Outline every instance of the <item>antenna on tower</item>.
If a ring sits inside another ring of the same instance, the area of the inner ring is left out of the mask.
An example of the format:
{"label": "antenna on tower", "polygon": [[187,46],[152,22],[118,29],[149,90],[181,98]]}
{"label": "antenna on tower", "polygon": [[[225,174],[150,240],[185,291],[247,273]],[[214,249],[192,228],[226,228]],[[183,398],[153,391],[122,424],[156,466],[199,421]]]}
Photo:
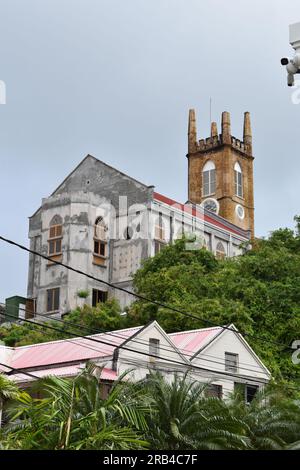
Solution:
{"label": "antenna on tower", "polygon": [[212,99],[210,96],[210,102],[209,100],[210,104],[210,119],[209,126],[211,126],[212,118]]}

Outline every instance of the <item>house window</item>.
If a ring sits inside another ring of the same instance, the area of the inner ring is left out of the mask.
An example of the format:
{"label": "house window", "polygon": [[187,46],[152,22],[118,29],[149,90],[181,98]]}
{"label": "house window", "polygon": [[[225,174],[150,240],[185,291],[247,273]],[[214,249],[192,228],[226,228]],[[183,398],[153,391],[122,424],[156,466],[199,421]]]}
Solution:
{"label": "house window", "polygon": [[205,390],[205,395],[208,397],[222,398],[223,394],[222,386],[220,385],[213,384],[209,384]]}
{"label": "house window", "polygon": [[215,193],[216,191],[216,173],[215,164],[211,161],[209,161],[204,165],[202,173],[202,196],[208,196]]}
{"label": "house window", "polygon": [[227,352],[225,352],[225,371],[236,373],[238,372],[238,354]]}
{"label": "house window", "polygon": [[257,392],[259,387],[255,385],[246,385],[245,390],[245,397],[246,403],[251,403],[255,396]]}
{"label": "house window", "polygon": [[242,383],[234,383],[234,388],[235,392],[239,394],[239,396],[244,397],[245,403],[249,404],[250,403],[251,403],[259,389],[259,385],[249,385]]}
{"label": "house window", "polygon": [[219,259],[224,259],[225,257],[225,250],[224,246],[222,242],[218,242],[216,246],[216,257]]}
{"label": "house window", "polygon": [[101,265],[105,265],[105,260],[107,253],[107,228],[102,217],[98,217],[95,222],[94,227],[94,243],[93,260],[94,264]]}
{"label": "house window", "polygon": [[[155,360],[158,356],[159,358],[160,350],[160,340],[155,338],[149,338],[149,350],[150,360]],[[156,357],[153,357],[154,356]]]}
{"label": "house window", "polygon": [[107,298],[107,291],[97,290],[98,289],[93,289],[92,294],[92,306],[95,307],[96,307],[98,303],[102,303],[106,302]]}
{"label": "house window", "polygon": [[166,245],[166,244],[157,240],[155,240],[154,243],[154,249],[155,255],[161,252],[161,251]]}
{"label": "house window", "polygon": [[47,292],[47,312],[54,312],[59,310],[60,296],[60,289],[58,288],[54,288],[52,289],[48,289]]}
{"label": "house window", "polygon": [[62,253],[62,220],[60,216],[57,215],[51,220],[50,224],[48,240],[48,256],[60,256]]}
{"label": "house window", "polygon": [[243,196],[243,177],[241,168],[238,162],[236,162],[234,167],[234,171],[235,189],[235,195],[242,198]]}

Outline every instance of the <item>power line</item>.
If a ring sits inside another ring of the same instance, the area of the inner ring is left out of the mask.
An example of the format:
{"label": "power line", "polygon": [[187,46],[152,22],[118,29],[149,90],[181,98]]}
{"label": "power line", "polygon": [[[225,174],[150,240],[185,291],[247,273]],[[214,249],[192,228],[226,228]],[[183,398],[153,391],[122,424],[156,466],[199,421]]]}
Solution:
{"label": "power line", "polygon": [[[93,329],[71,322],[56,318],[50,320],[52,321],[56,321],[66,325],[77,328],[82,331],[83,330],[91,332],[95,334],[104,334],[125,340],[129,339],[127,336],[123,336],[117,332],[113,332],[100,329],[99,330]],[[239,362],[239,368],[247,371],[256,373],[260,370],[260,366],[254,366],[250,364],[246,363]],[[217,364],[224,366],[226,361],[216,361],[211,359],[207,359],[202,356],[207,356],[211,357],[215,359],[221,359],[217,356],[209,355],[202,353],[201,354],[200,360]],[[189,358],[196,357],[195,353],[189,354],[182,351],[187,351],[189,350],[179,348],[174,344],[175,348],[176,348],[185,356]],[[67,341],[92,350],[98,351],[97,349],[87,346],[82,345],[78,343],[72,339],[64,338]],[[129,340],[132,342],[143,345],[148,346],[148,342],[133,338]],[[160,350],[168,352],[173,352],[174,348],[169,348],[164,346],[160,346]],[[35,312],[35,315],[38,316],[49,319],[49,316],[41,313]],[[256,367],[259,370],[255,370],[248,367],[242,367],[240,364]],[[28,310],[21,307],[18,309],[28,313]],[[100,350],[98,352],[104,352]],[[237,334],[239,332],[234,332]],[[13,309],[13,307],[10,308]]]}
{"label": "power line", "polygon": [[[79,335],[78,337],[92,341],[97,343],[104,344],[110,346],[114,346],[118,349],[122,349],[128,351],[133,352],[140,355],[151,357],[165,361],[182,366],[184,366],[190,369],[199,370],[205,372],[209,372],[214,374],[228,377],[232,377],[236,379],[240,379],[257,383],[266,384],[266,381],[258,379],[254,379],[250,377],[244,376],[241,374],[232,374],[228,372],[218,371],[194,365],[195,364],[181,362],[150,353],[151,352],[145,352],[134,349],[128,347],[123,344],[119,345],[112,344],[106,341],[94,338],[90,336]],[[65,333],[65,331],[56,327],[52,326],[31,321],[32,320],[24,319],[22,321],[37,325],[56,331]],[[7,314],[10,318],[15,318],[14,316]],[[130,338],[127,339],[130,341]]]}
{"label": "power line", "polygon": [[[164,303],[154,300],[152,300],[140,294],[134,293],[124,288],[100,279],[92,275],[80,270],[74,268],[43,254],[36,251],[28,248],[12,240],[6,238],[0,235],[0,240],[17,247],[29,253],[33,254],[51,262],[52,263],[63,267],[78,274],[79,274],[108,286],[114,289],[119,290],[137,298],[148,302],[158,306],[175,312],[197,320],[215,327],[220,327],[220,326],[209,320],[198,317],[188,312],[185,312],[175,307],[170,306]],[[258,336],[251,335],[250,333],[243,332],[243,336],[249,336],[253,338],[264,342],[281,346],[292,351],[294,351],[290,346],[277,342],[271,340],[267,340]],[[228,326],[222,326],[223,329],[235,332],[236,331]]]}
{"label": "power line", "polygon": [[[23,374],[35,379],[39,379],[41,378],[35,375],[25,371],[24,369],[20,368],[15,368],[11,366],[1,363],[0,362],[0,366],[11,369],[11,371],[21,372]],[[3,373],[7,375],[10,375],[10,372],[0,371],[0,373]]]}

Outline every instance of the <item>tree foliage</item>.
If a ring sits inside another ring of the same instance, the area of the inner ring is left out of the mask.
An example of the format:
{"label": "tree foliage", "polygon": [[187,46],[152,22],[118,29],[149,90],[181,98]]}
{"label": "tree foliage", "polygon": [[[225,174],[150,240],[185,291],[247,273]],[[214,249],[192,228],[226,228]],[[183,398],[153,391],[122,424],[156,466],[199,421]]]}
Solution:
{"label": "tree foliage", "polygon": [[0,435],[0,448],[5,449],[102,450],[125,450],[150,448],[154,450],[219,450],[224,449],[249,450],[263,450],[298,449],[300,432],[300,404],[272,390],[259,393],[250,404],[246,405],[243,398],[237,393],[225,401],[218,398],[209,398],[204,394],[207,384],[191,381],[188,375],[181,377],[176,375],[167,379],[158,373],[150,373],[148,379],[138,384],[130,383],[122,377],[113,386],[109,395],[104,398],[94,365],[90,364],[78,376],[72,379],[48,377],[41,380],[36,384],[43,398],[33,398],[26,394],[19,397],[19,402],[11,405],[9,422],[4,426]]}
{"label": "tree foliage", "polygon": [[297,381],[300,377],[300,366],[293,364],[291,345],[294,340],[300,339],[300,245],[299,220],[297,219],[297,231],[282,229],[273,232],[267,240],[255,240],[251,249],[245,251],[244,255],[223,260],[216,260],[213,254],[203,249],[192,251],[186,250],[185,239],[177,241],[172,245],[168,246],[153,258],[147,259],[140,270],[136,273],[134,282],[136,291],[146,297],[191,314],[195,318],[143,301],[135,302],[130,309],[128,319],[129,324],[145,323],[155,318],[166,331],[171,332],[209,326],[211,324],[225,325],[233,322],[277,378]]}

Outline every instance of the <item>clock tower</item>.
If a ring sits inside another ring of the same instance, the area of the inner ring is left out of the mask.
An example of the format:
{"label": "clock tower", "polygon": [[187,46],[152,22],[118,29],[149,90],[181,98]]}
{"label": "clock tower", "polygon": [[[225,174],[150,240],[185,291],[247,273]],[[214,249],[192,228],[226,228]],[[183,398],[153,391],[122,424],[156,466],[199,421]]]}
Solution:
{"label": "clock tower", "polygon": [[251,238],[254,238],[254,210],[253,177],[252,137],[249,111],[244,113],[243,141],[231,136],[230,113],[222,112],[221,134],[218,134],[216,122],[211,122],[211,136],[205,139],[197,140],[197,134],[195,112],[192,108],[189,112],[188,137],[188,199],[191,203],[203,205],[206,210],[213,211],[233,224],[251,232]]}

